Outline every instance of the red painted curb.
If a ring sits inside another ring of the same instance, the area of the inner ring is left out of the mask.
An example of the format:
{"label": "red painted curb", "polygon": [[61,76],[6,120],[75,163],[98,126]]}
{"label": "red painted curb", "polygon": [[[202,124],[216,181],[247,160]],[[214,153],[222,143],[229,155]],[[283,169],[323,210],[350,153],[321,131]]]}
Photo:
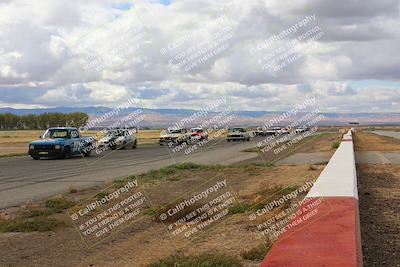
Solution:
{"label": "red painted curb", "polygon": [[[348,267],[363,266],[358,213],[358,200],[351,197],[326,197],[324,198],[310,198],[312,202],[322,200],[320,203],[311,209],[307,206],[309,202],[302,205],[297,212],[300,215],[293,219],[288,225],[290,229],[283,233],[274,245],[260,266],[265,267],[288,267],[311,266]],[[294,223],[300,219],[301,223]]]}
{"label": "red painted curb", "polygon": [[262,263],[261,267],[311,267],[315,266],[340,267],[363,267],[359,216],[356,169],[353,149],[352,130],[342,137],[342,142],[313,186],[304,201],[291,219],[282,232],[278,229],[281,234]]}

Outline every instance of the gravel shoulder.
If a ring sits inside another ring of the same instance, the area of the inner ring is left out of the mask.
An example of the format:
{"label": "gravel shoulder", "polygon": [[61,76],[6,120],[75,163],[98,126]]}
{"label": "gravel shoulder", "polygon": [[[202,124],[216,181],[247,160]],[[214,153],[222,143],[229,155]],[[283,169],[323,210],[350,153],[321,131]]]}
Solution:
{"label": "gravel shoulder", "polygon": [[[361,231],[364,261],[364,266],[400,266],[400,164],[391,164],[391,161],[377,162],[371,161],[371,164],[357,164],[357,169],[359,196]],[[363,155],[361,151],[377,150],[386,151],[397,151],[399,146],[397,139],[366,133],[361,131],[356,133],[355,143],[356,145],[356,160]],[[359,163],[362,160],[358,159]],[[379,151],[374,153],[380,153]]]}
{"label": "gravel shoulder", "polygon": [[359,190],[360,212],[362,240],[365,266],[400,266],[400,165],[387,165],[357,164],[357,172],[359,183]]}

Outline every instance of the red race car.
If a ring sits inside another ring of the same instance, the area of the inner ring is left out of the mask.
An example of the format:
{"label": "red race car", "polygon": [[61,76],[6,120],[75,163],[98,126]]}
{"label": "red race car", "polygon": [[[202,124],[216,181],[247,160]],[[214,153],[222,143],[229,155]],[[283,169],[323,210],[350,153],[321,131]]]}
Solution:
{"label": "red race car", "polygon": [[190,133],[191,133],[190,138],[192,142],[200,141],[208,139],[208,133],[202,128],[191,128]]}

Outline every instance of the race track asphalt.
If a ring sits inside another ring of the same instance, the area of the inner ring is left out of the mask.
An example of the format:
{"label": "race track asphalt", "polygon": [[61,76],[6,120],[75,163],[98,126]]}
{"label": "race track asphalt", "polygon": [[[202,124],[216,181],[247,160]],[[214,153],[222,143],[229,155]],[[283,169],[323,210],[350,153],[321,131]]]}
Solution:
{"label": "race track asphalt", "polygon": [[156,169],[176,163],[187,162],[192,162],[200,164],[231,164],[257,157],[257,153],[249,152],[242,152],[242,150],[256,146],[256,142],[263,137],[257,137],[249,142],[228,142],[224,139],[215,139],[187,154],[184,152],[189,146],[173,153],[167,146],[161,146],[157,144],[140,146],[136,149],[115,150],[107,151],[99,155],[95,153],[89,158],[83,158],[79,156],[68,159],[48,159],[34,160],[27,156],[0,158],[0,208],[8,207],[23,204],[27,202],[66,192],[70,187],[81,188],[102,184],[106,181],[110,181],[133,174],[137,174]]}

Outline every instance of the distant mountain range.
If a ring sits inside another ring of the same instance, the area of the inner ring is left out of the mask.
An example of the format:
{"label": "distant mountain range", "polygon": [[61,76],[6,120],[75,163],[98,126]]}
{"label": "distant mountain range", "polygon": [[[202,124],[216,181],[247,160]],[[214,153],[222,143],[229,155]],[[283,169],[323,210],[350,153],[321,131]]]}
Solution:
{"label": "distant mountain range", "polygon": [[[149,127],[153,128],[162,127],[168,127],[181,120],[195,114],[199,110],[185,109],[152,109],[131,107],[122,110],[117,114],[110,117],[100,125],[96,125],[102,127],[107,126],[127,115],[132,113],[140,109],[143,120],[139,123],[143,127]],[[358,123],[361,125],[400,125],[400,112],[398,113],[320,113],[325,118],[317,124],[322,125],[333,125],[337,126],[346,125],[350,123]],[[28,109],[0,108],[0,113],[10,113],[18,115],[36,114],[37,115],[48,112],[59,112],[63,113],[82,112],[88,113],[91,119],[96,118],[113,111],[113,108],[98,106],[100,107],[58,107],[52,108]],[[269,120],[285,113],[274,111],[232,111],[234,118],[228,121],[230,125],[239,125],[254,126],[261,125]],[[190,127],[197,126],[203,119],[211,118],[217,114],[216,112],[210,112],[205,116],[191,121],[186,126]],[[281,122],[282,125],[287,124],[296,119],[295,117]],[[298,119],[303,114],[298,114]]]}

